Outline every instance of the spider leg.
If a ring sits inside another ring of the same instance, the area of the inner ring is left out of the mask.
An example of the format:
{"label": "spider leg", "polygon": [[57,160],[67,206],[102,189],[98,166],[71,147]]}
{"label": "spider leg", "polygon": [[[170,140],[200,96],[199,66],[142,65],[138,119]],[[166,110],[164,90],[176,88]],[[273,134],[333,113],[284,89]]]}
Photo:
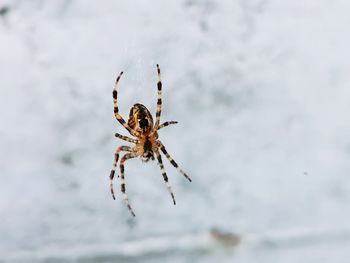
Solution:
{"label": "spider leg", "polygon": [[111,172],[110,173],[110,188],[112,196],[114,200],[116,199],[115,196],[113,186],[113,180],[115,173],[117,165],[118,160],[119,158],[119,154],[121,151],[125,151],[132,152],[132,149],[130,147],[126,146],[121,146],[119,147],[118,147],[115,153],[114,157],[114,161]]}
{"label": "spider leg", "polygon": [[165,122],[158,127],[157,130],[161,129],[168,126],[172,124],[176,124],[179,122],[175,121],[169,121]]}
{"label": "spider leg", "polygon": [[174,194],[170,185],[168,181],[168,178],[164,168],[164,165],[163,165],[161,156],[159,152],[160,151],[156,151],[155,153],[157,157],[158,163],[158,164],[160,167],[162,174],[164,180],[168,189],[169,193],[170,193],[173,200],[174,205],[176,205],[176,203],[175,199]]}
{"label": "spider leg", "polygon": [[162,105],[162,85],[160,71],[159,65],[157,63],[157,79],[158,77],[157,86],[157,105],[156,116],[156,120],[155,127],[158,127],[160,122],[161,111]]}
{"label": "spider leg", "polygon": [[134,158],[138,155],[134,152],[124,155],[121,159],[120,164],[120,171],[121,175],[120,176],[120,180],[122,196],[130,212],[134,217],[136,216],[131,206],[126,193],[125,188],[124,168],[124,162],[129,159]]}
{"label": "spider leg", "polygon": [[114,110],[114,113],[116,118],[119,122],[125,128],[129,131],[129,133],[135,136],[139,135],[139,133],[133,130],[123,118],[120,114],[119,112],[118,105],[117,101],[118,93],[117,89],[119,81],[123,73],[122,71],[118,76],[115,83],[113,91]]}
{"label": "spider leg", "polygon": [[138,142],[138,140],[137,139],[133,139],[126,136],[122,135],[118,133],[116,133],[115,136],[116,137],[120,139],[125,140],[125,141],[137,144]]}
{"label": "spider leg", "polygon": [[165,155],[171,164],[185,177],[191,182],[192,182],[192,181],[188,175],[184,172],[172,158],[168,153],[166,150],[164,145],[159,141],[158,142],[158,146]]}

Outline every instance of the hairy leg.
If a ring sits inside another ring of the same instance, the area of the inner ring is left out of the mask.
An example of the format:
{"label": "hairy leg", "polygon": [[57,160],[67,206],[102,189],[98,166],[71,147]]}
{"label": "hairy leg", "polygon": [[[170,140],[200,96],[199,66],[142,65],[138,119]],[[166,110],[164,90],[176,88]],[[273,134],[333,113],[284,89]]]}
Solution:
{"label": "hairy leg", "polygon": [[119,122],[125,128],[129,131],[129,133],[135,136],[139,135],[138,134],[138,132],[134,131],[123,118],[120,114],[119,112],[117,99],[118,97],[118,93],[117,89],[119,81],[123,73],[122,71],[118,76],[115,83],[113,91],[114,112],[116,118]]}
{"label": "hairy leg", "polygon": [[172,158],[168,153],[167,150],[166,150],[164,145],[159,141],[158,142],[158,146],[165,155],[171,164],[185,177],[191,182],[191,180],[188,175],[184,172]]}
{"label": "hairy leg", "polygon": [[131,206],[128,198],[126,192],[125,185],[124,168],[124,162],[129,159],[134,158],[138,155],[135,153],[128,153],[121,158],[120,165],[120,178],[121,190],[124,201],[126,204],[130,212],[134,217],[136,216]]}
{"label": "hairy leg", "polygon": [[137,139],[133,139],[126,136],[122,135],[118,133],[115,133],[115,137],[119,138],[120,139],[125,140],[125,141],[137,144],[138,142],[138,140]]}
{"label": "hairy leg", "polygon": [[173,200],[174,205],[176,205],[176,203],[175,199],[174,194],[170,185],[168,181],[168,178],[164,168],[164,165],[163,165],[161,156],[159,152],[157,150],[155,153],[157,157],[158,163],[158,164],[160,167],[162,174],[163,178],[165,182],[169,192]]}
{"label": "hairy leg", "polygon": [[169,121],[165,122],[158,127],[157,130],[161,129],[168,126],[173,124],[177,124],[179,122],[175,121]]}
{"label": "hairy leg", "polygon": [[118,159],[119,159],[119,155],[121,151],[125,151],[132,152],[132,148],[127,146],[122,146],[118,147],[115,153],[114,157],[114,161],[111,172],[110,173],[110,188],[112,196],[114,200],[116,199],[115,196],[113,186],[113,180],[115,173],[117,165]]}
{"label": "hairy leg", "polygon": [[159,65],[157,63],[157,80],[158,78],[157,85],[157,105],[156,116],[156,120],[155,127],[157,127],[159,126],[161,113],[162,107],[162,85],[160,71]]}

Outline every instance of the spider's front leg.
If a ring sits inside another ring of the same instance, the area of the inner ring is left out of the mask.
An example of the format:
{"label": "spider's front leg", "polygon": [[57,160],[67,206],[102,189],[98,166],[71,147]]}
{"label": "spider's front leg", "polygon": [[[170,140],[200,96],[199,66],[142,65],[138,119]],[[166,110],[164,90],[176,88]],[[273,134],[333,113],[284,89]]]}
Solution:
{"label": "spider's front leg", "polygon": [[120,114],[119,111],[117,99],[118,97],[118,93],[117,89],[119,81],[123,73],[122,71],[118,76],[115,83],[113,91],[114,112],[116,118],[119,122],[125,128],[129,131],[129,133],[136,137],[140,134],[139,133],[131,128],[128,124],[123,118]]}
{"label": "spider's front leg", "polygon": [[110,188],[112,196],[114,200],[116,199],[115,196],[113,186],[113,180],[115,173],[120,152],[123,151],[132,152],[132,148],[127,146],[122,146],[118,147],[115,153],[114,157],[114,161],[111,172],[110,173]]}
{"label": "spider's front leg", "polygon": [[157,86],[157,104],[156,117],[156,121],[155,126],[158,130],[159,122],[160,124],[160,119],[162,107],[162,85],[160,71],[159,65],[157,63],[157,79],[158,77]]}
{"label": "spider's front leg", "polygon": [[169,192],[170,193],[173,200],[174,205],[176,205],[176,203],[175,199],[174,194],[170,185],[168,181],[168,178],[164,168],[164,165],[163,165],[161,156],[158,150],[155,152],[158,162],[158,166],[159,164],[162,174],[163,178],[165,182]]}
{"label": "spider's front leg", "polygon": [[124,162],[129,159],[134,158],[138,156],[136,152],[132,152],[125,155],[121,158],[120,165],[120,171],[121,175],[120,176],[120,180],[122,196],[130,212],[134,217],[136,216],[131,206],[126,193],[125,187],[124,168]]}

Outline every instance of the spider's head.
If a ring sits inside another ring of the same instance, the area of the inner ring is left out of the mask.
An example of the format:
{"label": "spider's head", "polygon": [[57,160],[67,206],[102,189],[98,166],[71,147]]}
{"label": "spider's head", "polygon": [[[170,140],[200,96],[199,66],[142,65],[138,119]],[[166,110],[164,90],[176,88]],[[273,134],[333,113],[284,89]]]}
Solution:
{"label": "spider's head", "polygon": [[152,130],[153,126],[153,120],[152,116],[149,111],[144,105],[140,104],[134,104],[130,111],[128,123],[131,128],[135,130],[143,133],[147,133]]}

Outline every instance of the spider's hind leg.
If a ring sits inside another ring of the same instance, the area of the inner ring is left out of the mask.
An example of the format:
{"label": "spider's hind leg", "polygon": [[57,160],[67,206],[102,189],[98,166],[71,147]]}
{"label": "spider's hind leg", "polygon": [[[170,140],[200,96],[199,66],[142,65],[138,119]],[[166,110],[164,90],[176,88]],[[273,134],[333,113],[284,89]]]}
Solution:
{"label": "spider's hind leg", "polygon": [[116,199],[115,196],[113,186],[113,180],[115,173],[117,165],[118,159],[119,159],[119,155],[121,151],[125,151],[132,152],[132,149],[130,147],[126,146],[121,146],[119,147],[118,147],[115,153],[114,157],[114,161],[111,172],[110,173],[110,188],[112,196],[114,200]]}
{"label": "spider's hind leg", "polygon": [[125,186],[124,169],[124,162],[129,159],[134,158],[138,155],[137,154],[133,152],[125,155],[121,158],[120,165],[120,171],[121,175],[120,176],[120,180],[122,196],[130,212],[134,217],[136,216],[131,206],[128,198],[126,193]]}
{"label": "spider's hind leg", "polygon": [[165,155],[171,164],[185,177],[191,182],[192,182],[192,181],[188,175],[184,172],[172,158],[169,154],[165,148],[165,147],[159,140],[158,142],[158,146]]}
{"label": "spider's hind leg", "polygon": [[158,162],[158,166],[159,164],[162,174],[163,178],[167,186],[169,192],[173,200],[174,205],[176,205],[175,197],[171,187],[168,181],[168,178],[164,168],[164,165],[163,165],[161,156],[159,152],[157,151],[155,152]]}

